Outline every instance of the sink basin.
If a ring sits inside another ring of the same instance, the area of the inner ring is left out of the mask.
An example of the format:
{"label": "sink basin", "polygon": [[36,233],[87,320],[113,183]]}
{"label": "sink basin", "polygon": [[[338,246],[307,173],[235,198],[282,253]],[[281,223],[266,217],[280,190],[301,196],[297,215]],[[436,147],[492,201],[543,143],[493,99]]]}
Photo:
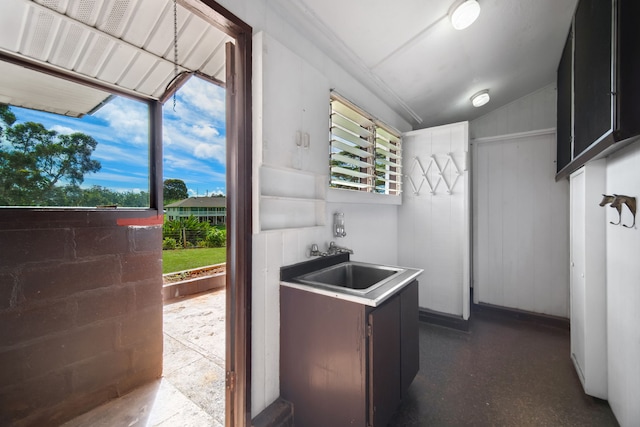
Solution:
{"label": "sink basin", "polygon": [[338,264],[294,278],[298,282],[314,286],[324,286],[346,288],[361,293],[365,293],[374,289],[390,280],[396,275],[402,273],[404,269],[380,265],[349,261]]}

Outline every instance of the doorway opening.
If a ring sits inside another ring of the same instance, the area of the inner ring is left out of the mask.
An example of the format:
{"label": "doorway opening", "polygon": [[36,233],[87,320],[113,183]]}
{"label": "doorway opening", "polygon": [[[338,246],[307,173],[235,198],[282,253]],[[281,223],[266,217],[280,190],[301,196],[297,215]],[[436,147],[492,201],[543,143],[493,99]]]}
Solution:
{"label": "doorway opening", "polygon": [[[0,73],[3,91],[0,95],[1,126],[15,136],[2,149],[11,145],[7,155],[17,168],[2,167],[3,172],[20,171],[6,187],[12,190],[3,204],[11,222],[27,213],[38,230],[40,215],[49,218],[56,227],[69,221],[75,227],[88,228],[89,254],[97,253],[109,260],[119,259],[124,246],[134,259],[142,244],[155,260],[161,242],[144,238],[156,234],[163,217],[162,182],[162,107],[189,77],[198,76],[225,83],[226,183],[227,273],[225,303],[227,309],[224,381],[225,385],[225,425],[250,425],[250,377],[251,177],[251,28],[211,0],[133,0],[126,2],[33,2],[24,0],[3,4],[4,14],[25,25],[5,27],[0,36]],[[141,328],[133,314],[146,310],[154,323],[153,339],[134,341],[131,351],[142,350],[147,341],[157,342],[159,305],[155,291],[159,280],[159,264],[151,260],[145,267],[130,261],[136,274],[125,277],[132,299],[138,282],[149,288],[149,299],[139,304],[127,304],[133,313],[105,313],[116,324],[118,315],[131,317],[130,330]],[[68,125],[57,127],[18,123],[29,114],[26,110],[12,111],[13,107],[50,112],[62,117],[93,117],[95,112],[113,113],[85,132]],[[152,365],[138,381],[142,381],[159,374],[159,345],[146,352]],[[101,169],[116,181],[108,185],[96,183],[94,188],[83,177]],[[31,128],[37,130],[41,144],[21,144],[21,135]],[[99,379],[90,387],[112,389],[110,381],[128,382],[128,372],[120,379]],[[101,287],[115,294],[125,273]],[[113,132],[98,132],[104,123],[118,123]],[[103,226],[114,227],[108,239],[99,237]],[[55,404],[71,404],[73,396],[62,395]],[[120,188],[119,183],[131,185],[133,180],[140,183],[140,188]],[[55,164],[63,173],[42,174]],[[125,124],[135,124],[140,134],[131,134]],[[134,102],[137,107],[121,107],[120,99]],[[94,286],[94,277],[87,273],[87,286]],[[143,359],[129,358],[132,364],[144,365]],[[34,146],[47,148],[30,151]],[[59,271],[61,278],[69,272]]]}
{"label": "doorway opening", "polygon": [[[251,304],[251,227],[252,223],[251,130],[251,27],[213,1],[196,2],[189,0],[180,4],[189,15],[202,19],[209,23],[212,30],[224,33],[232,39],[224,44],[224,67],[216,72],[217,80],[222,80],[220,72],[224,71],[225,102],[226,168],[225,172],[226,196],[226,240],[225,329],[225,411],[224,426],[248,426],[251,422],[250,402],[251,364],[250,344],[251,340],[250,324]],[[184,81],[176,77],[174,88],[178,90]],[[206,38],[202,38],[200,43],[206,43]],[[178,30],[173,34],[184,34]],[[179,37],[175,43],[179,47]]]}
{"label": "doorway opening", "polygon": [[190,410],[176,413],[186,421],[193,419],[193,412],[199,413],[196,419],[210,425],[222,426],[225,422],[225,377],[226,261],[227,244],[226,235],[226,180],[225,89],[222,85],[193,76],[163,105],[163,181],[164,219],[162,236],[163,242],[163,375],[164,387],[175,389],[192,402]]}

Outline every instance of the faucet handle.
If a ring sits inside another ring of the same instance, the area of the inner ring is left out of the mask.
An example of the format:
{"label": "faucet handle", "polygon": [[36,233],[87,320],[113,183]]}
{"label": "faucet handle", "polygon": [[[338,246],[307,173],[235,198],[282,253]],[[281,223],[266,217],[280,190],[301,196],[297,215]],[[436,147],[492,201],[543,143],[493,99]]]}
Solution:
{"label": "faucet handle", "polygon": [[327,253],[325,252],[320,252],[317,244],[312,244],[308,255],[309,257],[314,256],[318,256],[323,257],[327,255]]}

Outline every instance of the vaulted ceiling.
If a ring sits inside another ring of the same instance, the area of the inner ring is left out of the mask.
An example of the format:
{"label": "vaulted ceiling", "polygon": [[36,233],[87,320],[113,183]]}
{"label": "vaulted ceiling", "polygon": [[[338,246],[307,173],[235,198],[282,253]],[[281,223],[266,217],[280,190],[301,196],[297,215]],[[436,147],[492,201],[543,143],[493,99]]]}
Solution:
{"label": "vaulted ceiling", "polygon": [[[350,71],[391,105],[416,128],[421,128],[475,118],[555,81],[556,70],[578,0],[478,0],[482,10],[477,21],[465,30],[454,30],[447,14],[456,0],[272,0],[279,12],[313,40],[327,54]],[[471,106],[470,97],[482,89],[490,89],[491,103],[479,108]]]}
{"label": "vaulted ceiling", "polygon": [[[453,0],[257,0],[269,2],[282,16],[330,57],[354,75],[416,128],[473,119],[555,81],[555,74],[577,0],[478,0],[482,9],[478,20],[467,29],[458,31],[452,28],[448,16]],[[0,55],[21,58],[91,79],[96,79],[126,92],[153,99],[163,99],[176,75],[174,64],[173,0],[1,0],[0,5]],[[37,108],[37,102],[56,104],[54,111],[72,115],[81,115],[90,111],[106,99],[108,93],[88,89],[76,94],[71,86],[60,82],[51,99],[45,100],[39,86],[55,87],[49,77],[32,73],[0,60],[0,101]],[[224,44],[230,37],[180,5],[195,0],[178,0],[177,28],[179,55],[178,73],[197,73],[224,84]],[[483,89],[490,89],[490,103],[480,108],[471,107],[470,96]],[[64,104],[56,93],[67,95]],[[21,90],[23,99],[17,100]]]}

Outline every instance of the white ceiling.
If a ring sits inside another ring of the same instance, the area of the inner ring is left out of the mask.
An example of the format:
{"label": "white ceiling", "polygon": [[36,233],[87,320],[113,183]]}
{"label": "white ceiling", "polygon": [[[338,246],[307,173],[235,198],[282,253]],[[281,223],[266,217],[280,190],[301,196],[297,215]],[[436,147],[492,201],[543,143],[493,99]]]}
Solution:
{"label": "white ceiling", "polygon": [[[310,37],[323,51],[354,74],[417,128],[473,119],[555,81],[555,73],[578,0],[478,0],[482,9],[478,20],[467,29],[459,31],[452,28],[447,14],[455,0],[273,0],[278,11],[295,26]],[[484,89],[490,89],[491,102],[484,107],[474,108],[469,101],[472,94]]]}
{"label": "white ceiling", "polygon": [[[232,39],[202,18],[177,5],[178,70],[174,66],[174,15],[173,0],[0,0],[0,52],[12,58],[25,59],[33,63],[92,80],[145,99],[162,99],[177,73],[196,73],[223,85],[225,74],[225,43]],[[31,72],[25,68],[4,62],[0,64],[0,102],[77,116],[87,113],[104,101],[109,94],[57,80],[46,74]],[[38,88],[53,88],[48,96]]]}
{"label": "white ceiling", "polygon": [[[447,14],[455,0],[270,0],[274,8],[326,53],[370,88],[416,128],[473,119],[555,81],[555,73],[577,0],[479,0],[482,10],[479,18],[470,28],[460,31],[452,29]],[[173,56],[173,0],[0,0],[0,51],[77,74],[147,98],[161,99],[174,75]],[[230,38],[199,17],[178,6],[179,71],[199,72],[223,83],[224,77],[224,44]],[[34,87],[52,85],[44,74],[40,83],[31,75],[12,69],[12,85],[0,79],[0,103],[11,97],[17,106],[16,89],[26,90],[25,106],[34,105]],[[91,101],[81,105],[69,96],[69,105],[58,105],[56,111],[72,115],[84,114],[99,104],[105,94],[93,92]],[[490,89],[491,103],[479,108],[471,107],[470,95],[484,89]]]}

